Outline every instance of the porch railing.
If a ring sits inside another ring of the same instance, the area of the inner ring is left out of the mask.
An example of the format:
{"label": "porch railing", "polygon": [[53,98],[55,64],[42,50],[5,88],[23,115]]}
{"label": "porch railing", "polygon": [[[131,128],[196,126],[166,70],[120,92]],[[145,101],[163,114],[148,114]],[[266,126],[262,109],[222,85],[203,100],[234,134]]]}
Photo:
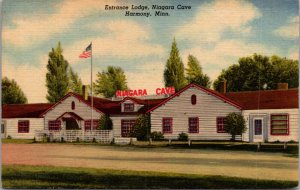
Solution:
{"label": "porch railing", "polygon": [[75,142],[79,141],[80,142],[92,142],[107,143],[111,143],[113,139],[113,134],[112,130],[89,130],[85,131],[79,130],[59,130],[55,131],[43,130],[36,130],[35,133],[35,137],[36,141],[49,141],[51,142],[56,141]]}

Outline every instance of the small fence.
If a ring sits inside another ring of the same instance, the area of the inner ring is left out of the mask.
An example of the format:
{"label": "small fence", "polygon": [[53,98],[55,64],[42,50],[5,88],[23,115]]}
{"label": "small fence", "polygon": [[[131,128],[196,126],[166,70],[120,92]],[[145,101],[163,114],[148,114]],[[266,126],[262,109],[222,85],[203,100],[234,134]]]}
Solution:
{"label": "small fence", "polygon": [[42,130],[39,130],[35,131],[35,137],[36,141],[48,141],[52,142],[55,141],[76,142],[92,142],[107,143],[111,143],[113,139],[113,135],[112,130],[89,130],[85,131],[81,130],[62,130],[56,131]]}

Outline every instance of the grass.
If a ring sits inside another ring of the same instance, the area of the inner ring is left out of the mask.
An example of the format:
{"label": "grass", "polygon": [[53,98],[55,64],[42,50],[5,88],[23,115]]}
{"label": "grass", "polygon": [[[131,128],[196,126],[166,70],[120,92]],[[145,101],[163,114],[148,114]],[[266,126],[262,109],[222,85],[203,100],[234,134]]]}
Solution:
{"label": "grass", "polygon": [[[169,146],[168,141],[153,141],[152,146],[151,144],[150,146],[148,141],[139,141],[134,143],[135,148],[136,147],[147,148],[167,147],[177,149],[205,149],[222,150],[243,151],[258,151],[257,148],[257,143],[240,142],[222,141],[192,141],[192,145],[190,146],[189,147],[187,142],[179,141],[173,141]],[[260,152],[274,152],[287,153],[291,155],[296,157],[298,156],[299,148],[298,143],[288,143],[287,149],[283,149],[283,143],[262,143],[261,147]]]}
{"label": "grass", "polygon": [[79,189],[86,188],[93,189],[128,189],[155,189],[159,188],[178,189],[198,189],[202,188],[209,189],[222,189],[220,188],[230,189],[234,188],[243,189],[249,188],[254,189],[273,189],[292,188],[298,185],[297,181],[260,180],[244,178],[220,176],[195,175],[179,174],[171,173],[149,172],[118,170],[99,169],[77,168],[63,167],[41,166],[8,165],[7,165],[2,166],[2,180],[3,188],[14,188],[12,189],[23,188],[38,189],[51,188],[60,189],[58,188]]}
{"label": "grass", "polygon": [[[166,147],[178,149],[182,148],[185,149],[187,148],[192,149],[205,149],[226,150],[249,151],[258,151],[256,143],[241,142],[221,141],[193,141],[192,146],[188,146],[188,142],[173,140],[170,146],[167,140],[163,140],[161,141],[153,141],[151,146],[148,141],[140,141],[134,142],[134,147],[143,148],[155,148]],[[288,143],[287,149],[283,149],[283,143],[262,143],[261,148],[259,151],[264,152],[274,152],[287,153],[294,157],[298,157],[299,152],[299,148],[298,143]],[[10,143],[21,144],[26,144],[37,143],[32,139],[2,139],[2,143],[6,144]],[[70,143],[52,142],[45,142],[48,143],[71,144],[80,145],[93,145],[110,146],[107,144],[102,144],[91,142],[74,142]],[[117,146],[124,146],[122,145],[114,145]]]}

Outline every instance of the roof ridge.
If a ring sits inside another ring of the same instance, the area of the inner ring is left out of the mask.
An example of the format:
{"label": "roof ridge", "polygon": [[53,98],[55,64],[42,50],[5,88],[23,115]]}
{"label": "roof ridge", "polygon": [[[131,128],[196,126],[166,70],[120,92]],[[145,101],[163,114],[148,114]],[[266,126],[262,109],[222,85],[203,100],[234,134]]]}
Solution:
{"label": "roof ridge", "polygon": [[290,89],[279,89],[263,90],[247,91],[241,91],[231,92],[233,91],[224,93],[217,92],[221,94],[237,93],[250,93],[265,92],[277,92],[292,91],[298,91],[298,88],[292,88]]}

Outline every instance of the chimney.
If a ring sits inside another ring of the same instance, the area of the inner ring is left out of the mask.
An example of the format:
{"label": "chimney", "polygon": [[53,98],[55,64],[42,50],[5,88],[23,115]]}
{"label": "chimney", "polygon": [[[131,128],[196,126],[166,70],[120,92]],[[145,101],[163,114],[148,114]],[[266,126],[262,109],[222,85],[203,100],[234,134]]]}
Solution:
{"label": "chimney", "polygon": [[225,80],[221,82],[220,83],[219,88],[219,92],[222,93],[226,93],[227,85],[227,81]]}
{"label": "chimney", "polygon": [[88,87],[86,85],[82,85],[82,97],[85,99],[83,100],[88,100]]}
{"label": "chimney", "polygon": [[288,90],[288,83],[277,83],[277,89],[280,90]]}

